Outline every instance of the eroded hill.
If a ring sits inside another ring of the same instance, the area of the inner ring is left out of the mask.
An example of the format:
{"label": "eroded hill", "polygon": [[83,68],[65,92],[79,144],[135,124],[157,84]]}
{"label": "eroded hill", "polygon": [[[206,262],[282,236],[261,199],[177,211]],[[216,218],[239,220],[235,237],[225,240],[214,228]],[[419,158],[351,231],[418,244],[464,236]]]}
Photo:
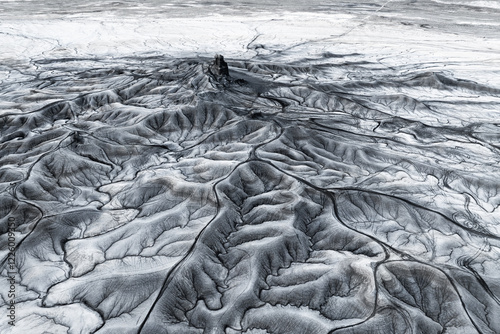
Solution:
{"label": "eroded hill", "polygon": [[[287,64],[228,60],[230,77],[211,71],[211,59],[124,58],[117,62],[84,59],[44,60],[22,74],[25,79],[1,83],[0,207],[3,272],[2,284],[6,284],[8,218],[16,219],[16,270],[19,278],[17,328],[32,333],[249,333],[500,333],[500,299],[499,130],[497,112],[500,90],[443,73],[389,69],[370,63],[337,62],[345,55],[325,54],[323,58]],[[2,288],[2,302],[8,300]]]}

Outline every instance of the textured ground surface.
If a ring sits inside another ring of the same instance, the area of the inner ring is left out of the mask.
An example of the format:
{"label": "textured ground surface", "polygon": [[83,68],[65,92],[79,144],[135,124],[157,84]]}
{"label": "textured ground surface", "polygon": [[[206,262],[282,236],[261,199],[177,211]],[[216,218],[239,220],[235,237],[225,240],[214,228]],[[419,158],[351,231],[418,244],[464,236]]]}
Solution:
{"label": "textured ground surface", "polygon": [[[138,7],[128,2],[87,3],[76,8],[34,1],[29,15],[24,2],[1,2],[0,42],[5,43],[0,66],[0,296],[2,333],[202,333],[206,334],[267,333],[500,333],[500,78],[498,24],[499,7],[497,1],[438,1],[341,2],[329,7],[316,2],[269,8],[255,3],[172,3],[161,6],[151,1]],[[16,327],[8,325],[9,270],[15,272]],[[208,69],[216,52],[225,53],[231,77],[216,76]],[[15,267],[11,269],[8,239],[12,220],[15,224]]]}

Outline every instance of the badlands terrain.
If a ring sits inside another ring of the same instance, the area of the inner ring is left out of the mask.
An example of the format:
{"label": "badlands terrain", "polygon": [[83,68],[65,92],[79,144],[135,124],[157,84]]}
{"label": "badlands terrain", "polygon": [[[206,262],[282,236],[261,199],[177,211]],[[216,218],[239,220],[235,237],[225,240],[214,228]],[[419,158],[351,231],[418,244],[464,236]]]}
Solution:
{"label": "badlands terrain", "polygon": [[0,333],[141,334],[174,333],[243,334],[500,333],[500,44],[499,1],[341,1],[333,3],[292,1],[269,5],[262,2],[148,2],[85,1],[75,5],[57,1],[0,1]]}

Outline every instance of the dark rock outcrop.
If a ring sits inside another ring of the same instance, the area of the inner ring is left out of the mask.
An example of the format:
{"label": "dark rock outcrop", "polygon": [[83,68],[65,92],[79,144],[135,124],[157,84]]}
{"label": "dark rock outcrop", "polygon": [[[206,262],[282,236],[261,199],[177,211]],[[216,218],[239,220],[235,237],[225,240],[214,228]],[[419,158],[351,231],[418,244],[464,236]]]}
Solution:
{"label": "dark rock outcrop", "polygon": [[229,71],[228,66],[224,59],[225,58],[221,55],[217,54],[210,68],[210,71],[215,75],[221,77],[228,77],[229,75]]}

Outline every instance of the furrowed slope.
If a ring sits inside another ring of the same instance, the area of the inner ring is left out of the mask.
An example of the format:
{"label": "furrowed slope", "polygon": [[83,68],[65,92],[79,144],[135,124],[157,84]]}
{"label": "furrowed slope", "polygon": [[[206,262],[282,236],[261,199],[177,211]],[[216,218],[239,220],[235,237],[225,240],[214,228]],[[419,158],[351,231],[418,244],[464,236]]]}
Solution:
{"label": "furrowed slope", "polygon": [[218,75],[208,59],[125,58],[112,60],[66,59],[45,60],[20,75],[31,79],[1,82],[0,137],[0,238],[2,261],[1,304],[8,304],[7,289],[9,219],[15,221],[18,320],[15,328],[30,332],[111,333],[162,333],[495,333],[500,331],[499,238],[500,224],[498,107],[500,92],[497,88],[455,77],[450,73],[388,68],[368,62],[348,62],[346,54],[287,64],[228,60],[230,76]]}

